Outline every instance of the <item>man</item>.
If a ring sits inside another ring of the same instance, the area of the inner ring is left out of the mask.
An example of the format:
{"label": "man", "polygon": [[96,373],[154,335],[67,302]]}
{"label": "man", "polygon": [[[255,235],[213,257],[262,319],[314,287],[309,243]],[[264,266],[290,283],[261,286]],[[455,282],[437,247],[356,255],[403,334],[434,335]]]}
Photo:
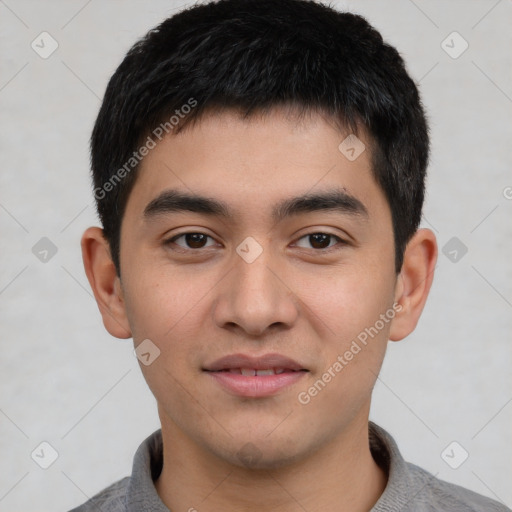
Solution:
{"label": "man", "polygon": [[108,85],[91,140],[94,193],[103,228],[88,228],[82,239],[84,265],[107,329],[116,338],[133,338],[143,374],[156,399],[162,428],[143,443],[135,456],[132,475],[112,485],[75,511],[300,511],[460,511],[507,510],[501,504],[439,479],[403,460],[392,437],[368,419],[372,392],[389,340],[400,341],[415,328],[431,287],[437,254],[436,239],[430,230],[419,229],[429,148],[427,125],[417,90],[397,52],[361,17],[302,0],[226,0],[192,7],[163,22],[130,50]]}

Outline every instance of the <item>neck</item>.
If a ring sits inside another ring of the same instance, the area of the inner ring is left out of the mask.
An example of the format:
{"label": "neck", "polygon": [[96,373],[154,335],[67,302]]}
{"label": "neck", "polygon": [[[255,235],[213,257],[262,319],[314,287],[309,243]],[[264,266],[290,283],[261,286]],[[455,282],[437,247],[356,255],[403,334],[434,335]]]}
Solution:
{"label": "neck", "polygon": [[227,512],[243,510],[248,512],[266,510],[281,512],[315,511],[330,512],[363,512],[371,509],[385,489],[387,476],[374,460],[369,449],[367,416],[364,421],[353,424],[333,441],[310,456],[285,467],[269,469],[248,469],[233,465],[210,453],[206,453],[173,424],[162,422],[162,432],[164,452],[164,463],[161,475],[155,483],[156,489],[161,499],[170,510],[209,512],[223,510]]}

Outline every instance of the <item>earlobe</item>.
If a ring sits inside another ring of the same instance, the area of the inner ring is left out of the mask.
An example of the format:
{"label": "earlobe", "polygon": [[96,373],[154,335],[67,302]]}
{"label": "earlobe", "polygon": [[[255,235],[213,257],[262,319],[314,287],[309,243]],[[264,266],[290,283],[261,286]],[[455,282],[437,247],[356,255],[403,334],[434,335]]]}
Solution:
{"label": "earlobe", "polygon": [[84,232],[81,242],[82,254],[85,271],[103,319],[104,326],[110,334],[118,338],[126,339],[131,337],[131,332],[126,314],[120,281],[110,254],[109,244],[103,235],[103,230],[97,227],[91,227]]}
{"label": "earlobe", "polygon": [[392,323],[389,335],[389,339],[393,341],[401,340],[411,333],[416,326],[427,299],[432,283],[437,257],[437,245],[435,236],[430,229],[419,229],[406,246],[402,268],[398,277],[395,292],[395,302],[401,306]]}

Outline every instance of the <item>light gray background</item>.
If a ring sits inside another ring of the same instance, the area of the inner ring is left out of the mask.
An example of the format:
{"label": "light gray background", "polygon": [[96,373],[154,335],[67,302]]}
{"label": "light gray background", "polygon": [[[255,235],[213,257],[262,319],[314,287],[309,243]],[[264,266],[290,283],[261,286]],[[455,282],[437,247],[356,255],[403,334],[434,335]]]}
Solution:
{"label": "light gray background", "polygon": [[[185,4],[171,1],[46,1],[0,0],[0,160],[0,224],[2,245],[0,271],[1,358],[0,363],[0,511],[65,511],[131,471],[132,456],[141,441],[159,426],[155,403],[143,380],[130,341],[111,338],[104,329],[82,267],[79,238],[86,226],[97,224],[89,181],[88,139],[107,81],[130,46],[145,32]],[[336,4],[367,16],[389,42],[397,46],[419,86],[430,118],[433,147],[424,224],[435,230],[441,248],[455,235],[469,251],[454,264],[441,251],[432,293],[418,328],[407,340],[391,344],[376,390],[371,418],[393,433],[405,458],[438,476],[512,505],[512,452],[510,435],[512,420],[511,358],[512,296],[510,256],[512,252],[511,195],[512,88],[510,79],[512,3],[508,0],[436,1],[405,0],[382,2],[361,0]],[[56,449],[60,457],[47,470],[41,469],[29,455],[44,440]],[[440,454],[454,440],[470,453],[468,459],[456,470],[448,466]],[[30,46],[42,31],[48,31],[60,46],[48,59],[42,59]],[[452,60],[440,43],[455,30],[470,44],[467,52]],[[33,245],[46,236],[59,248],[57,254],[44,264],[32,252]]]}

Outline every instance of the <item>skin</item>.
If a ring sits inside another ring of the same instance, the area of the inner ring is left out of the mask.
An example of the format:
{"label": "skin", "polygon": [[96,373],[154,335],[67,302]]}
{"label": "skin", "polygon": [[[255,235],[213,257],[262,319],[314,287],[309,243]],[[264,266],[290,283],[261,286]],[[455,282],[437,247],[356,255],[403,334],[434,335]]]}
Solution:
{"label": "skin", "polygon": [[[407,245],[401,274],[395,274],[393,233],[389,205],[371,173],[369,148],[351,162],[337,148],[345,136],[317,112],[300,119],[288,110],[276,109],[265,115],[244,120],[233,111],[209,114],[177,135],[169,135],[146,156],[126,208],[121,231],[121,277],[117,276],[101,229],[90,227],[82,238],[84,265],[107,330],[118,338],[133,337],[135,346],[149,338],[161,352],[151,365],[140,367],[157,401],[164,443],[164,468],[155,486],[163,502],[174,511],[256,510],[299,511],[368,511],[386,487],[387,475],[373,460],[368,446],[368,420],[372,390],[383,360],[388,340],[399,341],[415,328],[431,286],[438,251],[432,231],[419,229]],[[224,391],[203,368],[224,355],[242,353],[258,356],[274,352],[290,357],[309,370],[298,382],[268,398],[243,398]],[[368,215],[321,210],[292,215],[277,221],[272,217],[273,205],[296,196],[341,189],[361,201]],[[147,217],[143,213],[148,204],[169,188],[224,201],[233,214],[229,219],[192,212],[166,212]],[[401,310],[306,406],[298,401],[298,393],[308,390],[347,349],[356,337],[396,304]],[[249,235],[259,243],[263,251],[253,263],[246,263],[235,249]],[[206,247],[189,248],[186,237],[168,240],[186,232],[208,234]],[[318,247],[308,234],[329,233],[328,248]],[[254,455],[252,462],[241,456],[249,448]],[[370,148],[363,129],[358,137]]]}

